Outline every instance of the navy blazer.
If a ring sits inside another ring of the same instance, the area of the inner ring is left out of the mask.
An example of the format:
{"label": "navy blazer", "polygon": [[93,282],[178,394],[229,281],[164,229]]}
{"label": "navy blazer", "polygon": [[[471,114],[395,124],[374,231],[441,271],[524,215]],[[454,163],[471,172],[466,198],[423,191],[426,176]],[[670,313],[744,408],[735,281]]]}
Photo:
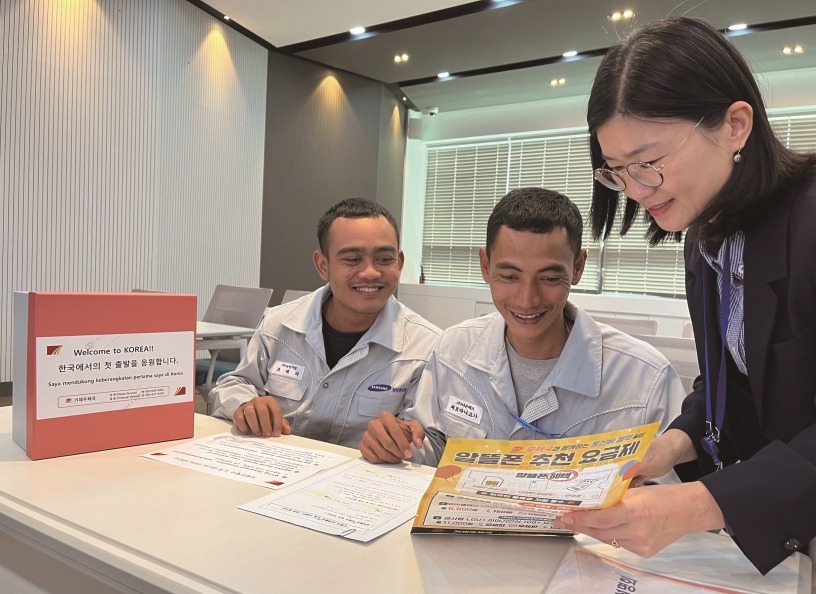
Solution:
{"label": "navy blazer", "polygon": [[[745,555],[763,574],[816,537],[816,169],[784,191],[778,193],[745,234],[744,265],[744,331],[747,377],[739,372],[726,350],[728,383],[726,413],[720,448],[725,468],[717,473],[700,441],[705,432],[706,410],[704,380],[698,377],[692,393],[684,401],[682,413],[670,426],[687,432],[695,446],[699,461],[676,467],[684,481],[700,477],[722,510],[729,532]],[[715,393],[721,350],[715,281],[709,282],[709,312],[704,309],[701,273],[711,273],[700,253],[696,232],[689,230],[685,246],[687,300],[695,335],[700,369],[705,373],[704,316],[708,316],[708,347],[713,389]]]}

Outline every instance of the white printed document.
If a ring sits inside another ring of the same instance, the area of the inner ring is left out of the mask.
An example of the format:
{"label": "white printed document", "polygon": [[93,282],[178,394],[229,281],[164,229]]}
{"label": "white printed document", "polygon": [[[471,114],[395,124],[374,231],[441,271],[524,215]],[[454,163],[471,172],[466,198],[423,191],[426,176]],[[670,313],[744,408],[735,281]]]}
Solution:
{"label": "white printed document", "polygon": [[224,433],[202,439],[188,442],[142,455],[144,457],[211,474],[258,485],[271,489],[276,489],[284,487],[349,460],[348,456],[330,452],[299,447],[281,443],[275,439]]}
{"label": "white printed document", "polygon": [[565,555],[546,589],[544,594],[573,594],[577,592],[610,592],[648,594],[811,594],[811,560],[801,553],[795,553],[764,576],[755,569],[727,535],[704,532],[688,535],[673,543],[652,558],[643,558],[622,548],[616,549],[584,535],[576,535],[576,543]]}
{"label": "white printed document", "polygon": [[315,530],[363,542],[367,542],[414,518],[418,504],[433,477],[416,465],[375,465],[361,459],[356,459],[240,507],[242,509]]}

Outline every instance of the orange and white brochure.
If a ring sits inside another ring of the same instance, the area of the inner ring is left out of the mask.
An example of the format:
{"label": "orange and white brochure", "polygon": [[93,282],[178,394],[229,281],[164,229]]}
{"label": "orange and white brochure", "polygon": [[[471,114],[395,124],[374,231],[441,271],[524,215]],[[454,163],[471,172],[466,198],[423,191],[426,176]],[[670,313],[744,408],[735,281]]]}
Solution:
{"label": "orange and white brochure", "polygon": [[573,533],[553,527],[554,520],[568,511],[580,509],[596,509],[611,506],[621,499],[659,427],[659,422],[627,429],[578,437],[541,440],[519,440],[449,439],[433,479],[419,506],[411,533],[565,534]]}

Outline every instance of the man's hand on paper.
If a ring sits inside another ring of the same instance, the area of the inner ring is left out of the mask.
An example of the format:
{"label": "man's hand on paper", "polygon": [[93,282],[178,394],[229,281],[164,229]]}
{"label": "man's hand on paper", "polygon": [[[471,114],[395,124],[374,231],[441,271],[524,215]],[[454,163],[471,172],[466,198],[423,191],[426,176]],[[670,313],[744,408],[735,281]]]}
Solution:
{"label": "man's hand on paper", "polygon": [[267,437],[278,437],[282,434],[291,434],[291,428],[275,398],[270,396],[258,396],[240,406],[233,415],[233,421],[235,426],[241,433]]}
{"label": "man's hand on paper", "polygon": [[721,511],[710,493],[701,482],[693,482],[679,485],[658,485],[628,490],[620,503],[606,509],[570,512],[555,521],[556,527],[571,529],[607,543],[615,541],[617,545],[644,557],[650,557],[681,537],[688,534],[724,528],[724,520]]}
{"label": "man's hand on paper", "polygon": [[404,421],[397,418],[390,412],[382,411],[377,418],[369,422],[365,433],[358,447],[365,458],[371,463],[397,463],[409,458],[413,455],[412,446],[421,449],[426,432],[418,421]]}

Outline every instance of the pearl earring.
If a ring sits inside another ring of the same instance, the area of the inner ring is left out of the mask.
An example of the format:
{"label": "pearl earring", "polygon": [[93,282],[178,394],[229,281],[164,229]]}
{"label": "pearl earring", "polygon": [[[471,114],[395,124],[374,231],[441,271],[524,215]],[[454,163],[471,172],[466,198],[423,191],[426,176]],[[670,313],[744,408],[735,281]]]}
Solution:
{"label": "pearl earring", "polygon": [[740,153],[741,151],[742,146],[740,146],[736,154],[734,154],[733,159],[734,163],[737,164],[741,162],[742,158]]}

